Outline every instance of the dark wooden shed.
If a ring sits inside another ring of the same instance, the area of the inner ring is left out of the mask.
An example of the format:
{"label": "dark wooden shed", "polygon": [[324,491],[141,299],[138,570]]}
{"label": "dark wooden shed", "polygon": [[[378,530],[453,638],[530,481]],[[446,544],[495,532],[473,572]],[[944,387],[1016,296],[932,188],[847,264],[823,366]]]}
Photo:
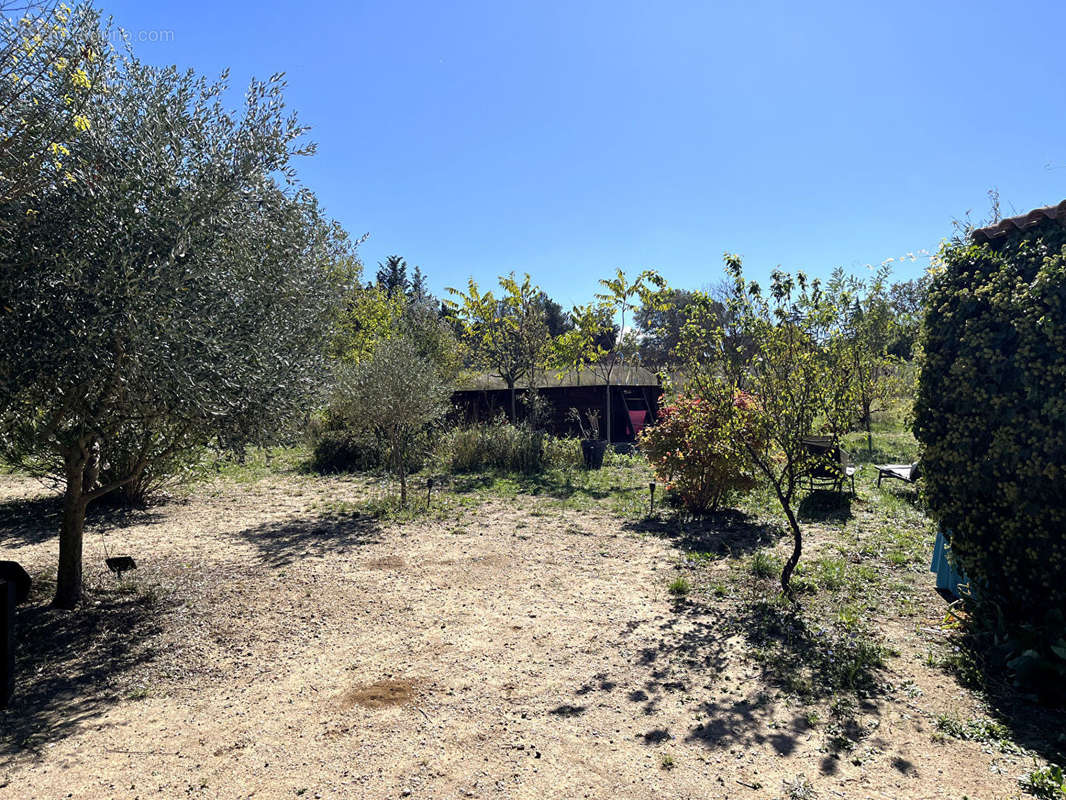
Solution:
{"label": "dark wooden shed", "polygon": [[[601,437],[607,432],[603,424],[606,416],[607,385],[603,377],[590,370],[561,373],[548,372],[535,390],[526,387],[516,387],[519,421],[525,417],[524,398],[534,390],[548,404],[543,426],[555,434],[579,436],[581,431],[569,412],[575,408],[584,415],[590,409],[598,410],[601,422]],[[662,390],[659,379],[655,374],[638,366],[619,366],[613,372],[610,385],[611,401],[610,438],[613,442],[633,442],[643,425],[652,423],[657,417]],[[455,408],[451,419],[458,425],[489,421],[498,416],[509,416],[510,393],[502,379],[487,375],[477,375],[460,382],[461,387],[452,397]]]}

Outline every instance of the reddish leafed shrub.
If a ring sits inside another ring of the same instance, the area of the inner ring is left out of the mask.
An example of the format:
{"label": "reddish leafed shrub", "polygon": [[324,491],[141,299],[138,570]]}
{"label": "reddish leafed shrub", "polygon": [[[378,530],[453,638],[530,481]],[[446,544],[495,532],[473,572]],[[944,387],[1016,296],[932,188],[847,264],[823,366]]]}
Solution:
{"label": "reddish leafed shrub", "polygon": [[756,483],[742,442],[754,432],[756,404],[751,396],[741,393],[724,403],[694,394],[681,393],[662,409],[657,423],[643,431],[638,443],[649,460],[657,477],[678,495],[687,510],[695,514],[716,510],[723,498],[730,492],[750,490]]}

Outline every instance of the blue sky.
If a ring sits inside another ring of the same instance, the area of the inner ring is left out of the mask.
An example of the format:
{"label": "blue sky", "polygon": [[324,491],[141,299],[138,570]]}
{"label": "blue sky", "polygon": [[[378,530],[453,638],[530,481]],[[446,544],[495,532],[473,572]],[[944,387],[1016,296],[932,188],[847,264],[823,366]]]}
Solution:
{"label": "blue sky", "polygon": [[[967,209],[980,219],[988,210],[986,190],[997,186],[1007,214],[1066,199],[1066,83],[1061,55],[1066,3],[1032,2],[1022,11],[993,2],[618,2],[253,2],[151,3],[117,0],[100,6],[133,35],[141,58],[215,74],[228,65],[238,89],[251,77],[287,72],[289,103],[312,128],[320,153],[300,166],[302,178],[350,233],[372,235],[360,252],[369,269],[392,252],[427,270],[433,291],[514,270],[528,273],[564,306],[589,299],[597,280],[615,269],[656,267],[676,286],[697,287],[720,279],[722,252],[740,252],[750,275],[760,279],[776,266],[823,276],[839,265],[854,271],[909,252],[933,251]],[[920,274],[924,261],[897,266],[900,279]]]}

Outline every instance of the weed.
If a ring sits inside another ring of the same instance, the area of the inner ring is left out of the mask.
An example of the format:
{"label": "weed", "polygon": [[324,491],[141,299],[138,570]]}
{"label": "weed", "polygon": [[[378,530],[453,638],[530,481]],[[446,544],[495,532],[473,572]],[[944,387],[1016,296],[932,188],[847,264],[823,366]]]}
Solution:
{"label": "weed", "polygon": [[672,770],[676,766],[674,758],[669,753],[663,753],[660,758],[660,768],[667,771]]}
{"label": "weed", "polygon": [[685,576],[679,575],[669,584],[668,589],[671,595],[678,598],[686,597],[691,590],[691,584]]}
{"label": "weed", "polygon": [[1037,769],[1033,771],[1024,779],[1020,781],[1023,788],[1035,797],[1045,800],[1066,800],[1066,777],[1062,768],[1056,765],[1051,765],[1045,769]]}
{"label": "weed", "polygon": [[808,778],[804,775],[800,774],[791,779],[785,779],[783,782],[783,787],[787,800],[814,800],[817,796],[814,787]]}
{"label": "weed", "polygon": [[758,578],[773,578],[779,574],[781,568],[777,559],[774,555],[764,550],[759,550],[753,554],[749,567],[752,574]]}

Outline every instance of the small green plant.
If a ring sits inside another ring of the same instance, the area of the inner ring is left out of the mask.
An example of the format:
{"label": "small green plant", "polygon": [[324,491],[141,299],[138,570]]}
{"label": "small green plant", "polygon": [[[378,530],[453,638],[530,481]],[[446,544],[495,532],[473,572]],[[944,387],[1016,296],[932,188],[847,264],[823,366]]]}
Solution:
{"label": "small green plant", "polygon": [[937,731],[953,738],[984,743],[991,742],[1009,742],[1010,732],[1003,724],[993,720],[977,718],[965,721],[942,715],[937,718]]}
{"label": "small green plant", "polygon": [[779,570],[779,565],[775,557],[770,553],[764,550],[760,550],[753,555],[750,564],[750,571],[755,577],[762,578],[771,578],[777,575]]}
{"label": "small green plant", "polygon": [[783,782],[783,787],[787,800],[813,800],[818,796],[810,780],[804,775],[800,774],[791,779],[785,779]]}
{"label": "small green plant", "polygon": [[1032,771],[1021,783],[1022,787],[1030,794],[1042,800],[1066,800],[1066,777],[1062,768],[1056,765],[1050,765],[1049,767]]}
{"label": "small green plant", "polygon": [[667,771],[674,769],[676,765],[674,758],[669,753],[663,753],[660,758],[660,768]]}
{"label": "small green plant", "polygon": [[691,590],[691,585],[688,579],[684,575],[679,575],[671,581],[668,587],[670,594],[677,598],[682,598],[689,594]]}

